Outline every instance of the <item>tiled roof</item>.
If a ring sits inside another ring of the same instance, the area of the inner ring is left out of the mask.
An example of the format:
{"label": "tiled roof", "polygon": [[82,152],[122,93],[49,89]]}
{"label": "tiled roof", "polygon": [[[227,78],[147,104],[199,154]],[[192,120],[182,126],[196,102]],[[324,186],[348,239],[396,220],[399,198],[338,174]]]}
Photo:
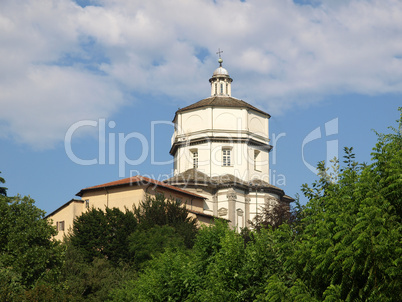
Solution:
{"label": "tiled roof", "polygon": [[269,118],[270,116],[269,114],[257,108],[242,100],[233,97],[227,96],[212,96],[180,109],[175,114],[182,112],[194,109],[205,107],[213,107],[234,108],[248,108],[268,116]]}
{"label": "tiled roof", "polygon": [[171,185],[152,179],[142,176],[139,175],[135,176],[118,180],[82,189],[82,190],[75,195],[82,196],[85,192],[97,189],[121,186],[146,185],[150,184],[166,188],[175,191],[188,195],[200,198],[205,199],[205,197]]}

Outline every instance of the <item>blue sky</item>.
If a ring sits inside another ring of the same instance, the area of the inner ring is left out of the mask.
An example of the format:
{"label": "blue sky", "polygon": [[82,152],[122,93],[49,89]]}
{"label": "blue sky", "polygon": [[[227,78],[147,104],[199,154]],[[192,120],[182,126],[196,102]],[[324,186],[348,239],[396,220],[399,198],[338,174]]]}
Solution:
{"label": "blue sky", "polygon": [[[232,94],[271,114],[270,135],[275,148],[271,155],[271,183],[283,188],[291,197],[300,192],[300,185],[314,181],[315,175],[308,167],[338,152],[340,157],[344,146],[353,147],[358,161],[370,162],[370,152],[376,141],[374,130],[388,132],[387,126],[396,126],[402,91],[402,2],[389,0],[377,1],[171,1],[44,1],[1,1],[0,6],[0,168],[10,194],[31,195],[38,207],[50,212],[69,200],[82,188],[119,179],[124,169],[126,178],[136,171],[145,176],[162,180],[172,173],[169,151],[173,129],[170,123],[176,110],[209,96],[210,88],[208,80],[217,66],[217,48],[223,49],[224,64],[233,79]],[[86,160],[96,159],[98,164],[84,165],[76,163],[66,151],[66,137],[74,125],[97,125],[78,127],[67,144],[78,158]],[[123,155],[138,162],[134,165],[118,165]],[[99,140],[98,127],[105,123],[105,141]],[[119,135],[123,138],[134,136],[123,145],[119,145]],[[105,160],[102,164],[102,145],[105,144]],[[108,148],[113,141],[116,147]]]}

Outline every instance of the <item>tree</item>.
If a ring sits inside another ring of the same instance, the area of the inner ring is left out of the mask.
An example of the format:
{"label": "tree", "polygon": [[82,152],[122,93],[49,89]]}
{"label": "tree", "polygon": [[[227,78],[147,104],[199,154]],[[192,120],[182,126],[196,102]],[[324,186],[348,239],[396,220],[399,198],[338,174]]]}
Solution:
{"label": "tree", "polygon": [[197,296],[201,289],[203,289],[205,284],[208,265],[216,254],[222,247],[221,240],[229,230],[227,223],[222,222],[218,222],[216,227],[202,227],[196,237],[194,248],[187,253],[185,249],[177,250],[169,249],[150,260],[145,268],[139,275],[138,279],[127,281],[122,288],[112,292],[111,299],[114,301],[198,301]]}
{"label": "tree", "polygon": [[25,287],[32,287],[38,280],[43,279],[50,278],[52,274],[57,275],[58,268],[61,266],[63,249],[57,241],[50,240],[56,233],[55,228],[44,218],[45,212],[37,208],[34,204],[34,200],[29,197],[23,197],[19,196],[11,197],[0,196],[0,261],[2,268],[11,279],[9,284],[18,283]]}
{"label": "tree", "polygon": [[133,213],[127,210],[123,212],[117,208],[107,208],[104,210],[92,208],[87,212],[76,218],[73,225],[72,232],[69,236],[68,240],[74,248],[78,249],[83,256],[84,260],[90,263],[96,258],[103,258],[108,260],[116,265],[120,262],[131,262],[132,256],[128,248],[129,243],[128,238],[130,234],[134,232],[137,226],[137,221]]}
{"label": "tree", "polygon": [[197,232],[196,220],[190,217],[187,209],[179,205],[174,201],[165,198],[162,194],[155,195],[155,197],[148,195],[145,200],[140,203],[138,207],[134,207],[134,214],[138,221],[140,230],[146,230],[156,226],[170,226],[174,228],[177,234],[183,238],[186,247],[191,248],[194,243],[194,239]]}
{"label": "tree", "polygon": [[176,231],[173,227],[165,225],[163,226],[156,225],[148,229],[138,229],[131,234],[129,238],[129,249],[133,256],[133,264],[137,267],[141,267],[147,261],[157,256],[165,251],[165,249],[177,250],[181,250],[185,249],[184,239],[178,235]]}
{"label": "tree", "polygon": [[[7,196],[7,188],[5,187],[0,187],[0,195]],[[5,182],[4,178],[0,177],[0,183],[4,184]]]}
{"label": "tree", "polygon": [[149,261],[137,279],[126,282],[123,287],[112,292],[111,298],[115,301],[252,301],[257,299],[259,295],[264,293],[266,281],[272,275],[282,273],[284,258],[281,251],[276,248],[280,243],[289,243],[290,228],[280,231],[275,231],[263,229],[258,232],[252,232],[252,240],[245,245],[242,235],[229,227],[226,221],[217,221],[215,226],[202,227],[197,234],[194,247],[190,250],[176,250],[168,249],[163,253]]}
{"label": "tree", "polygon": [[189,255],[183,251],[172,251],[168,248],[165,252],[149,261],[143,271],[137,279],[128,280],[122,284],[122,286],[112,291],[109,296],[110,301],[128,302],[135,301],[147,301],[151,302],[162,301],[190,301],[186,298],[191,290],[191,281],[197,277],[192,274],[192,269],[188,267],[189,263]]}
{"label": "tree", "polygon": [[252,229],[257,230],[265,229],[270,228],[274,229],[278,228],[281,224],[290,222],[292,218],[292,214],[290,211],[289,205],[282,202],[278,202],[271,206],[267,206],[263,207],[260,213],[258,213],[250,223]]}
{"label": "tree", "polygon": [[110,261],[104,258],[95,258],[92,262],[88,263],[82,256],[78,250],[73,248],[68,248],[66,253],[65,262],[62,268],[58,284],[58,291],[69,298],[67,301],[106,301],[110,292],[114,289],[119,288],[124,281],[135,277],[135,272],[127,264],[121,263],[117,266]]}
{"label": "tree", "polygon": [[339,175],[331,176],[323,163],[318,165],[320,179],[311,186],[303,185],[303,192],[309,199],[301,222],[302,226],[293,243],[293,252],[288,254],[285,269],[288,273],[286,281],[278,276],[273,276],[268,280],[264,300],[269,301],[291,300],[326,301],[399,301],[402,290],[402,220],[401,216],[402,190],[402,140],[401,133],[378,134],[378,142],[373,150],[372,157],[373,163],[369,165],[360,165],[355,162],[352,148],[345,148],[344,167],[340,169]]}
{"label": "tree", "polygon": [[134,277],[134,272],[129,266],[133,259],[133,255],[129,249],[129,236],[137,229],[137,221],[132,212],[127,210],[124,212],[117,208],[112,209],[108,208],[104,210],[92,208],[75,219],[71,232],[64,242],[66,249],[65,259],[60,280],[62,287],[61,291],[66,295],[72,295],[73,300],[79,301],[83,300],[88,301],[105,301],[113,288],[117,288],[123,281]]}
{"label": "tree", "polygon": [[[303,185],[302,190],[309,201],[305,207],[298,206],[296,219],[274,227],[269,226],[239,234],[220,221],[214,226],[202,227],[196,236],[192,250],[166,251],[149,261],[137,279],[128,281],[110,297],[115,301],[302,301],[399,301],[402,290],[402,223],[401,208],[402,186],[402,133],[379,135],[378,143],[373,150],[373,164],[361,165],[354,161],[353,148],[345,148],[345,155],[342,168],[334,159],[332,172],[322,162],[318,165],[319,179],[311,185]],[[268,223],[273,217],[268,217]]]}

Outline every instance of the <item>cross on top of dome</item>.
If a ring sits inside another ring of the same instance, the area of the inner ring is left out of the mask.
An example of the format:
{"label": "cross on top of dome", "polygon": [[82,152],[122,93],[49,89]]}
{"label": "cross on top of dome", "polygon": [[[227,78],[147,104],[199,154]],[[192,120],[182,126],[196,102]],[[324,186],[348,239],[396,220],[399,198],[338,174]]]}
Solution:
{"label": "cross on top of dome", "polygon": [[222,53],[224,52],[219,49],[221,48],[218,48],[218,52],[216,54],[220,55],[219,56],[218,62],[219,62],[221,68],[222,66],[223,59],[221,57],[221,53]]}

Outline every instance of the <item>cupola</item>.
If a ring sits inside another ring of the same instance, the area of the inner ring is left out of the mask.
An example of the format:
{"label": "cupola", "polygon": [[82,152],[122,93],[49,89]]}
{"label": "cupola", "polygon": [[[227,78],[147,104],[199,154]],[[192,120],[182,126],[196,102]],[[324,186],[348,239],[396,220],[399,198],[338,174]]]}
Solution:
{"label": "cupola", "polygon": [[222,58],[219,58],[218,62],[219,62],[220,66],[215,70],[212,76],[209,80],[211,84],[211,96],[231,96],[231,84],[233,80],[229,75],[227,70],[221,66],[223,62]]}

